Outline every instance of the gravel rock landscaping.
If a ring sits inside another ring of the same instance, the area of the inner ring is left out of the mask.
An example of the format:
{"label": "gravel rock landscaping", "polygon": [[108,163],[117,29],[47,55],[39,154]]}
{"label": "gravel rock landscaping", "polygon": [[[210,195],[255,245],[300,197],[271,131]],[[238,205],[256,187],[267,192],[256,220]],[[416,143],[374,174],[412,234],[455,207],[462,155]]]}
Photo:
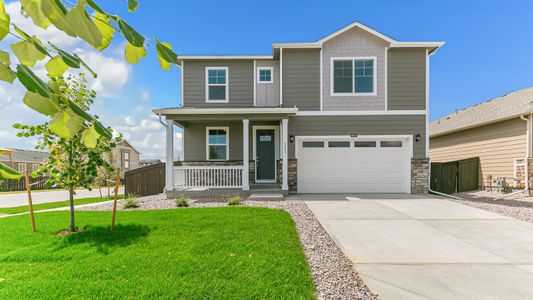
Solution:
{"label": "gravel rock landscaping", "polygon": [[[319,299],[380,299],[367,286],[365,282],[360,278],[351,261],[345,255],[328,234],[304,202],[293,200],[284,201],[243,201],[244,206],[258,206],[286,210],[294,220],[310,266]],[[157,195],[139,198],[140,208],[124,209],[127,210],[175,209],[176,205],[174,200],[167,200],[164,194]],[[207,202],[190,200],[190,208],[199,207],[214,207],[227,206],[227,202]],[[88,207],[79,208],[79,210],[99,210],[103,211],[112,209],[112,203],[104,203]]]}
{"label": "gravel rock landscaping", "polygon": [[526,193],[517,194],[503,199],[497,200],[496,199],[506,196],[506,194],[494,191],[478,191],[474,192],[466,192],[455,195],[464,199],[463,200],[447,199],[449,200],[474,207],[482,209],[495,213],[533,223],[533,197],[528,196]]}

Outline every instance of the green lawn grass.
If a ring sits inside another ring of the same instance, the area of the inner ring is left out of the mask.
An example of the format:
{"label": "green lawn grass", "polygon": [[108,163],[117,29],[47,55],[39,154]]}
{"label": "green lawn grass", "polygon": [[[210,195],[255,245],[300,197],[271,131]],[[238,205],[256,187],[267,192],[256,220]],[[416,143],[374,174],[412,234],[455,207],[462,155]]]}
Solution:
{"label": "green lawn grass", "polygon": [[86,230],[63,238],[55,233],[68,227],[68,212],[50,212],[35,214],[38,233],[31,234],[27,216],[19,216],[0,219],[0,279],[0,299],[120,299],[130,298],[141,299],[157,298],[170,299],[316,299],[312,277],[292,219],[285,211],[263,208],[241,207],[225,207],[221,208],[200,208],[151,211],[120,211],[117,215],[118,225],[112,233],[109,229],[111,212],[77,212],[77,225]]}
{"label": "green lawn grass", "polygon": [[[34,211],[49,209],[69,206],[69,200],[64,200],[66,201],[50,202],[51,203],[34,204],[33,207]],[[107,201],[115,199],[112,196],[111,198],[105,197],[102,198],[98,197],[93,197],[91,198],[82,198],[74,200],[75,205],[79,205],[88,204]],[[0,215],[4,215],[15,214],[30,211],[27,205],[23,206],[14,207],[6,208],[0,208]],[[123,199],[125,195],[119,195],[118,199]]]}

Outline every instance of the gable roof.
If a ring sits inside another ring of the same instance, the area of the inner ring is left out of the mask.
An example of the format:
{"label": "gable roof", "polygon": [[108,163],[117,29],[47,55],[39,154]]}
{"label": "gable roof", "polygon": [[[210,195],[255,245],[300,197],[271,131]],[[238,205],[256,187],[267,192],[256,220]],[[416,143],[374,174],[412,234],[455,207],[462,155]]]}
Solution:
{"label": "gable roof", "polygon": [[487,101],[448,115],[435,121],[430,124],[430,136],[434,137],[484,125],[497,122],[502,121],[524,115],[533,113],[533,87],[522,89],[500,97],[492,99]]}
{"label": "gable roof", "polygon": [[122,146],[125,147],[130,148],[132,149],[139,154],[141,153],[135,148],[125,139],[122,140],[117,144]]}
{"label": "gable roof", "polygon": [[[9,149],[13,151],[12,155],[13,159],[13,162],[29,162],[40,163],[44,161],[48,158],[49,153],[40,151],[20,149]],[[9,156],[5,153],[0,157],[0,161],[9,161]]]}
{"label": "gable roof", "polygon": [[[272,43],[273,53],[274,54],[276,53],[276,49],[285,48],[322,48],[322,44],[349,30],[354,28],[358,28],[367,32],[387,42],[390,47],[396,48],[404,48],[408,47],[417,48],[424,48],[428,49],[428,53],[431,54],[444,45],[444,42],[400,42],[382,33],[359,22],[354,22],[314,42],[282,43]],[[275,55],[244,55],[234,54],[232,55],[178,55],[178,62],[180,66],[183,60],[206,59],[272,59]]]}

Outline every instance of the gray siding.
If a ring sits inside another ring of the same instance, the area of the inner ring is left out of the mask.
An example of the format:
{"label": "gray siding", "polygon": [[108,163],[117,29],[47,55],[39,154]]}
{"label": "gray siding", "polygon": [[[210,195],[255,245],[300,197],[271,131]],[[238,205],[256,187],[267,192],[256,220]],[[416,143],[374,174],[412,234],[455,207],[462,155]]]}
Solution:
{"label": "gray siding", "polygon": [[[184,93],[183,106],[190,107],[253,107],[253,60],[207,60],[197,61],[187,60],[184,64]],[[229,79],[229,103],[206,103],[205,67],[228,67]]]}
{"label": "gray siding", "polygon": [[283,107],[298,107],[300,111],[315,111],[320,110],[320,49],[283,49],[282,60],[283,84]]}
{"label": "gray siding", "polygon": [[388,110],[425,110],[426,106],[425,102],[426,92],[426,49],[390,49],[388,53]]}
{"label": "gray siding", "polygon": [[[317,136],[340,135],[348,136],[353,133],[360,135],[413,135],[420,134],[421,138],[419,142],[414,142],[413,152],[414,158],[425,158],[425,116],[323,116],[314,116],[310,117],[291,117],[289,121],[289,135],[300,136]],[[295,142],[289,145],[289,159],[295,159]]]}
{"label": "gray siding", "polygon": [[[354,28],[326,42],[323,46],[322,54],[323,56],[323,109],[327,111],[360,110],[385,110],[385,77],[387,43],[382,40],[358,28]],[[376,85],[375,89],[376,95],[341,96],[337,95],[332,95],[331,86],[331,70],[332,58],[337,57],[376,57],[376,63],[375,67]]]}

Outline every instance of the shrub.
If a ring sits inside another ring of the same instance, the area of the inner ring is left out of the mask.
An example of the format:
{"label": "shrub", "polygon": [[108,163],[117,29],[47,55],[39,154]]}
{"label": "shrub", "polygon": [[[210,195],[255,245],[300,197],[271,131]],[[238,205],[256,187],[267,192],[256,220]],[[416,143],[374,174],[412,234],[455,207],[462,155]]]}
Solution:
{"label": "shrub", "polygon": [[188,207],[189,205],[188,199],[186,197],[182,197],[175,200],[177,201],[175,202],[177,207]]}
{"label": "shrub", "polygon": [[237,195],[230,197],[228,200],[228,205],[240,205],[242,201],[242,197],[238,195]]}
{"label": "shrub", "polygon": [[133,194],[129,194],[126,199],[126,200],[123,205],[123,209],[132,208],[136,208],[140,207],[140,206],[137,195]]}

